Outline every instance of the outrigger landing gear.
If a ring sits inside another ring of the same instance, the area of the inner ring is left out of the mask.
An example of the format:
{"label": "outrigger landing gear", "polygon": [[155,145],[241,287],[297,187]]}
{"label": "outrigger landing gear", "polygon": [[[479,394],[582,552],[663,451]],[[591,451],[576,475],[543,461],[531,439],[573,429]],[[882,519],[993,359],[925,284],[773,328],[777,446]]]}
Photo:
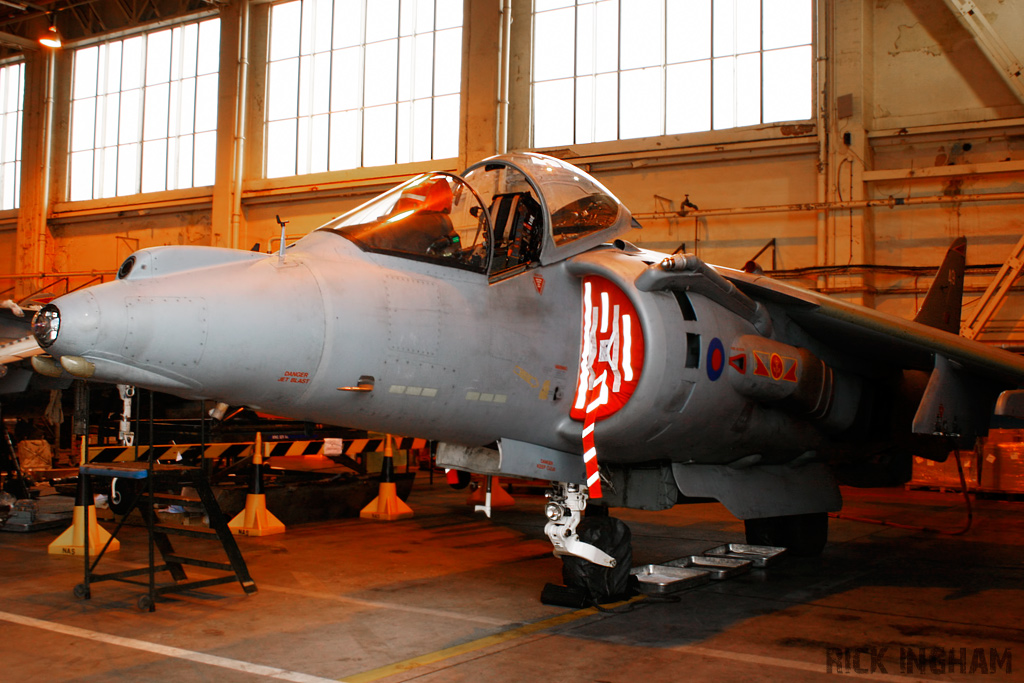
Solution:
{"label": "outrigger landing gear", "polygon": [[549,521],[544,530],[554,547],[554,554],[563,560],[563,580],[567,586],[584,592],[590,599],[600,604],[629,596],[629,582],[632,557],[630,531],[622,521],[605,515],[582,517],[582,512],[587,508],[587,487],[569,483],[556,483],[547,495],[549,499],[544,511]]}

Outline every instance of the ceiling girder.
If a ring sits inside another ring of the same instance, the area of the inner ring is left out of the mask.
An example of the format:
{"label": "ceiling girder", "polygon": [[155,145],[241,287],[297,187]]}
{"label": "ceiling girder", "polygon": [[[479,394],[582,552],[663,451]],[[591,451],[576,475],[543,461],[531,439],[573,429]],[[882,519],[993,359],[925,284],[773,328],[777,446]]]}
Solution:
{"label": "ceiling girder", "polygon": [[1019,100],[1024,103],[1024,80],[1022,76],[1024,65],[995,30],[973,0],[945,0],[947,5],[959,16],[962,22],[974,37],[976,42],[989,60],[1010,86]]}
{"label": "ceiling girder", "polygon": [[37,42],[21,36],[5,32],[0,32],[0,44],[9,45],[15,47],[26,49],[37,49],[40,47]]}
{"label": "ceiling girder", "polygon": [[109,34],[120,33],[152,23],[162,23],[180,16],[185,17],[200,12],[208,12],[217,4],[208,0],[37,0],[38,4],[16,0],[0,0],[0,59],[28,49],[37,49],[36,39],[46,28],[51,20],[55,22],[67,44]]}

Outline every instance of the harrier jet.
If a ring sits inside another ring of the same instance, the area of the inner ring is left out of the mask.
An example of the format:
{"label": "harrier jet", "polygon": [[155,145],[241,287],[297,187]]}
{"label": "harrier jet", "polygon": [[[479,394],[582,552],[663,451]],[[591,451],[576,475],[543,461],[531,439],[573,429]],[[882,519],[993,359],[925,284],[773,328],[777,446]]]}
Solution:
{"label": "harrier jet", "polygon": [[36,314],[33,333],[48,355],[33,360],[39,370],[253,408],[293,418],[437,440],[437,464],[463,471],[550,481],[546,531],[556,553],[575,565],[594,592],[618,582],[630,563],[628,531],[618,520],[583,510],[627,507],[657,510],[688,502],[718,500],[746,524],[748,540],[818,554],[827,540],[827,513],[842,507],[836,476],[868,486],[906,481],[913,455],[939,460],[986,431],[998,397],[1002,413],[1019,413],[1024,359],[957,336],[965,245],[955,242],[915,322],[858,306],[754,273],[713,266],[690,254],[657,254],[621,239],[636,224],[627,208],[606,188],[578,167],[547,156],[519,152],[486,159],[458,175],[436,172],[413,178],[272,254],[204,247],[162,247],[139,250],[122,264],[115,281],[60,297]]}

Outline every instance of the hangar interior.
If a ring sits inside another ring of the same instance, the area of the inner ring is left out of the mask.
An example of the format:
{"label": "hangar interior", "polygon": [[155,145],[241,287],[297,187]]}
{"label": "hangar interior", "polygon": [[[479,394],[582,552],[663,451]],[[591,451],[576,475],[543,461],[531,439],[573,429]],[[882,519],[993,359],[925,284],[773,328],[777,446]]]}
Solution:
{"label": "hangar interior", "polygon": [[[495,153],[529,150],[561,158],[592,174],[630,208],[641,226],[625,238],[644,249],[693,252],[708,262],[738,269],[753,259],[770,276],[908,319],[914,317],[951,242],[967,237],[964,320],[1001,276],[995,312],[969,333],[986,344],[1022,350],[1024,299],[1015,280],[1024,264],[1024,5],[1008,0],[293,0],[44,0],[0,3],[0,298],[24,306],[114,278],[123,260],[141,247],[199,245],[271,252],[406,179],[427,170],[455,173]],[[999,499],[975,501],[973,530],[966,535],[934,535],[919,528],[959,529],[961,499],[938,491],[849,492],[847,519],[834,519],[827,554],[639,606],[571,611],[538,601],[540,586],[560,579],[537,514],[516,509],[483,521],[440,481],[414,484],[415,518],[380,527],[349,519],[296,527],[280,537],[239,541],[262,593],[249,597],[228,587],[178,596],[156,614],[137,614],[129,591],[103,586],[88,603],[72,599],[80,561],[45,555],[50,536],[0,534],[5,668],[65,680],[253,680],[257,678],[457,681],[483,678],[575,680],[675,680],[682,668],[696,677],[816,679],[831,673],[895,673],[967,681],[978,671],[1011,674],[1012,651],[1024,642],[1016,617],[1023,609],[1022,468],[1015,491]],[[743,539],[742,525],[719,509],[697,505],[657,514],[630,510],[638,563],[652,563]],[[116,566],[144,561],[145,530],[129,529]],[[61,34],[60,48],[39,46],[44,33]],[[899,520],[907,526],[872,526],[862,518]],[[926,481],[943,492],[957,481]]]}

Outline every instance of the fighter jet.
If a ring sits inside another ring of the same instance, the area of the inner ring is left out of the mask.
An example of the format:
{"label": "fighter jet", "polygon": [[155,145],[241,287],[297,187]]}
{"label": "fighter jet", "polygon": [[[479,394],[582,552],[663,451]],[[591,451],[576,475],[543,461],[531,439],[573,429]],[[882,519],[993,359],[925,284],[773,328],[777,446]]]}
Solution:
{"label": "fighter jet", "polygon": [[430,173],[413,178],[272,254],[205,247],[148,247],[126,258],[114,281],[58,298],[35,315],[34,335],[47,354],[32,361],[41,372],[136,386],[313,421],[436,440],[438,465],[465,471],[550,481],[545,532],[576,581],[595,595],[620,589],[631,560],[628,530],[617,519],[590,513],[621,506],[659,511],[681,503],[718,500],[745,523],[749,542],[786,546],[800,554],[820,553],[827,539],[827,513],[842,507],[836,476],[865,485],[906,481],[912,455],[940,460],[986,431],[998,397],[1004,414],[1019,415],[1024,358],[958,337],[964,243],[954,244],[915,322],[858,306],[755,273],[709,265],[692,254],[657,254],[621,239],[636,224],[627,208],[602,184],[577,167],[548,156],[518,152],[486,159],[460,174]]}

